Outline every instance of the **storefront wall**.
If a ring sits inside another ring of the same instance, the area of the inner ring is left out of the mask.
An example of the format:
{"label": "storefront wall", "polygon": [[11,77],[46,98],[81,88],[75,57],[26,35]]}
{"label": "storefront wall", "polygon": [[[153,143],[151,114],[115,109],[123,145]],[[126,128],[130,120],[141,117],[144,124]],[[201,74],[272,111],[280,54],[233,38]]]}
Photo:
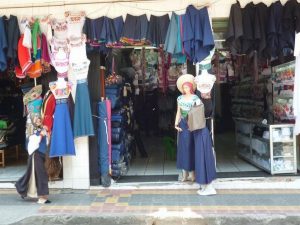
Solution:
{"label": "storefront wall", "polygon": [[[231,5],[237,2],[234,0],[179,0],[163,0],[139,2],[121,2],[107,3],[110,1],[104,1],[100,3],[85,4],[69,5],[72,3],[86,3],[90,1],[64,1],[63,5],[60,0],[46,1],[48,2],[40,1],[14,0],[12,4],[5,0],[0,0],[1,7],[0,12],[1,15],[16,15],[20,19],[26,16],[41,17],[51,15],[54,17],[59,18],[63,17],[65,11],[77,11],[84,10],[89,18],[95,18],[106,15],[113,18],[121,15],[125,18],[127,13],[129,14],[136,15],[147,14],[148,18],[151,15],[161,15],[175,11],[179,14],[184,13],[187,6],[193,4],[199,7],[209,6],[209,12],[211,17],[228,17],[229,15]],[[89,170],[89,154],[88,137],[83,137],[75,140],[76,148],[76,157],[64,157],[63,162],[63,181],[52,184],[53,187],[58,187],[78,189],[87,189],[90,187]],[[243,6],[250,2],[249,0],[240,0],[241,5]],[[264,0],[263,2],[268,5],[275,1],[269,0]],[[42,6],[44,7],[31,7],[36,5]],[[253,3],[258,3],[262,1],[256,1]],[[283,0],[282,3],[287,1]],[[23,6],[27,8],[22,8]]]}

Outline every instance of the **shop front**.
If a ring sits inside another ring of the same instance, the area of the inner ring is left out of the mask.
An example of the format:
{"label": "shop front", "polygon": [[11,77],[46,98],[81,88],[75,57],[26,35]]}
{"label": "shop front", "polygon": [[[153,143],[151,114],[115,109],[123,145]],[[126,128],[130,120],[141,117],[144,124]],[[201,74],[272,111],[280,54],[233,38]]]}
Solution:
{"label": "shop front", "polygon": [[[20,2],[14,6],[4,3],[0,11],[2,15],[16,15],[19,22],[19,28],[12,28],[12,16],[1,21],[4,30],[12,29],[18,40],[12,55],[3,51],[5,59],[1,84],[7,81],[13,83],[20,94],[19,98],[32,88],[42,84],[44,103],[42,107],[43,118],[48,117],[55,121],[46,124],[50,135],[48,170],[52,171],[50,187],[57,188],[88,189],[93,186],[111,187],[113,179],[115,183],[148,182],[177,182],[181,177],[181,171],[176,168],[176,154],[177,132],[174,127],[178,93],[176,81],[183,74],[192,74],[201,80],[205,71],[215,79],[209,92],[203,93],[199,84],[197,94],[204,104],[208,128],[212,138],[218,178],[269,177],[279,174],[297,176],[299,166],[296,121],[297,110],[294,106],[296,85],[297,63],[295,63],[294,50],[298,44],[294,37],[297,13],[292,18],[295,28],[285,28],[287,16],[278,22],[283,30],[269,31],[269,24],[274,24],[275,18],[273,14],[279,8],[284,16],[293,5],[300,8],[293,0],[285,4],[271,1],[259,3],[228,1],[165,1],[144,1],[78,2],[66,1],[63,5],[59,2],[32,4]],[[24,143],[20,142],[1,148],[7,158],[5,168],[0,168],[3,183],[16,181],[7,179],[9,173],[15,173],[17,167],[21,177],[25,169],[27,156]],[[8,147],[13,148],[22,145],[22,160],[17,163]],[[2,120],[10,123],[7,116],[8,112],[2,109],[6,106],[0,100]],[[52,92],[56,106],[54,111],[45,95]],[[192,46],[193,41],[203,44],[210,35],[213,41],[202,47]],[[18,111],[21,119],[28,108],[23,113],[23,104],[18,102]],[[7,47],[15,46],[6,35]],[[1,98],[5,98],[5,90],[1,88]],[[20,51],[31,53],[24,58]],[[196,25],[205,25],[209,27],[198,29]],[[186,23],[188,15],[192,18],[190,23]],[[22,127],[25,135],[25,119]],[[14,187],[11,182],[5,187]],[[26,43],[29,32],[30,40]]]}

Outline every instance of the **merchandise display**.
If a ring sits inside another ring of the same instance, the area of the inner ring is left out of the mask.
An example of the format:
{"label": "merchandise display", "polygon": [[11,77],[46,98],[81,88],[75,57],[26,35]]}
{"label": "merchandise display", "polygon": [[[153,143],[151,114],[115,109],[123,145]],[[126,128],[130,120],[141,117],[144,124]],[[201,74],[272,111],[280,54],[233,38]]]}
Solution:
{"label": "merchandise display", "polygon": [[297,173],[296,156],[296,138],[294,132],[294,125],[289,125],[285,124],[279,125],[270,125],[264,124],[258,121],[239,118],[235,118],[236,130],[236,138],[239,154],[241,157],[262,169],[272,174],[289,173]]}

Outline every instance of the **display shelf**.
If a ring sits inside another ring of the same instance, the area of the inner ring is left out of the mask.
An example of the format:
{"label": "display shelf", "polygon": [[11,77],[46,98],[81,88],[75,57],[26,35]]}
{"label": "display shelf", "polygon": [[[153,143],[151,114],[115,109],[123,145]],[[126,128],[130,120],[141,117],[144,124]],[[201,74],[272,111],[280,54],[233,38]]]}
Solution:
{"label": "display shelf", "polygon": [[[296,138],[294,134],[294,125],[288,124],[278,124],[274,125],[268,124],[263,124],[256,120],[250,120],[242,118],[235,118],[236,126],[236,135],[237,139],[236,142],[238,146],[239,150],[239,156],[248,161],[259,168],[264,170],[272,174],[293,173],[297,173],[297,165],[296,142]],[[255,127],[263,128],[267,132],[269,132],[269,139],[266,139],[257,135],[253,131]],[[239,129],[246,129],[247,127],[247,132],[250,128],[250,134],[244,134]],[[244,138],[244,140],[239,140],[241,137],[248,138],[247,143]],[[274,138],[277,138],[275,143]],[[247,152],[245,155],[245,148]],[[280,138],[282,138],[280,142]]]}

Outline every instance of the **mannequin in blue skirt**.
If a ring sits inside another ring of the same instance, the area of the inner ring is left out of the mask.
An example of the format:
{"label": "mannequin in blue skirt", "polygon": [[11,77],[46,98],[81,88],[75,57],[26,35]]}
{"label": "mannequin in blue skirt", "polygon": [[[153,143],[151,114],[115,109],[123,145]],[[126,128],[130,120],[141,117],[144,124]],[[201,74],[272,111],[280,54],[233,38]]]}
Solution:
{"label": "mannequin in blue skirt", "polygon": [[182,95],[179,96],[177,100],[177,112],[175,122],[175,128],[178,132],[177,145],[177,168],[183,170],[182,178],[181,182],[188,181],[195,181],[195,172],[194,174],[195,166],[195,151],[194,147],[193,134],[188,130],[187,117],[188,113],[194,104],[200,104],[200,100],[198,96],[194,94],[196,86],[194,79],[194,75],[187,74],[179,77],[177,81],[177,86]]}

